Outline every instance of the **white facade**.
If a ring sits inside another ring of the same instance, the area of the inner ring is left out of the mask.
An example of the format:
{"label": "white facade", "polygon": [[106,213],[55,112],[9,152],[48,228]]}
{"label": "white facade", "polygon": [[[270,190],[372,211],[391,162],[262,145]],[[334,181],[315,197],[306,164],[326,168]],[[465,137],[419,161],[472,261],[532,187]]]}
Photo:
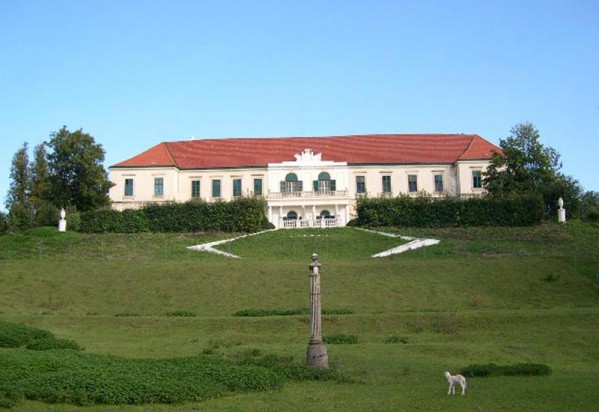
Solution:
{"label": "white facade", "polygon": [[175,167],[110,167],[110,178],[115,185],[109,190],[113,208],[120,210],[140,207],[147,202],[184,202],[198,197],[209,202],[222,200],[228,201],[240,196],[262,196],[267,200],[267,219],[277,227],[313,227],[344,226],[355,217],[355,199],[360,196],[378,197],[405,194],[416,196],[424,194],[435,196],[474,196],[482,194],[482,174],[488,166],[488,160],[465,160],[450,164],[404,164],[352,165],[345,162],[323,161],[320,153],[314,153],[309,148],[300,153],[296,153],[295,160],[269,164],[265,167],[227,168],[181,170]]}

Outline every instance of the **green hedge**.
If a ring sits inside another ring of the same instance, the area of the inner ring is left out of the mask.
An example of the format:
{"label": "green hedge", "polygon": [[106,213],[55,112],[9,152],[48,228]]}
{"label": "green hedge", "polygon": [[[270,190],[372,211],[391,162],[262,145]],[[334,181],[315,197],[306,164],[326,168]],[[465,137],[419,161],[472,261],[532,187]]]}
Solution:
{"label": "green hedge", "polygon": [[[295,308],[293,309],[276,309],[272,310],[260,309],[246,309],[235,312],[232,316],[245,317],[255,317],[278,316],[310,315],[310,308]],[[323,308],[321,312],[324,315],[349,315],[354,314],[354,310],[346,308],[334,309],[329,309]]]}
{"label": "green hedge", "polygon": [[256,232],[264,227],[266,204],[264,199],[258,198],[242,197],[229,202],[218,202],[210,203],[199,200],[195,200],[183,203],[168,203],[164,204],[150,203],[137,210],[128,209],[123,211],[109,210],[100,210],[81,214],[81,231],[89,233],[126,233],[151,232],[188,232],[211,231],[240,232]]}
{"label": "green hedge", "polygon": [[360,198],[357,203],[358,223],[361,226],[379,227],[386,226],[435,227],[476,226],[531,226],[541,223],[544,215],[544,205],[541,197],[534,195],[524,195],[509,197],[495,197],[487,196],[468,199],[464,200],[453,197],[439,198],[402,196],[394,198]]}
{"label": "green hedge", "polygon": [[467,377],[483,377],[506,376],[546,376],[551,374],[551,368],[544,364],[526,363],[522,363],[511,365],[499,365],[492,363],[487,364],[472,364],[460,370],[461,374]]}

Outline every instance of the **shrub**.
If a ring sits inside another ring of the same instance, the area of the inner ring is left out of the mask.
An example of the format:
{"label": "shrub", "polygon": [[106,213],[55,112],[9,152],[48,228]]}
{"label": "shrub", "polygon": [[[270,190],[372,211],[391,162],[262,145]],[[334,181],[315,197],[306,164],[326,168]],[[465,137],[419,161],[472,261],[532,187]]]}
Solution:
{"label": "shrub", "polygon": [[482,377],[505,376],[546,376],[550,374],[551,370],[549,366],[543,364],[525,363],[521,363],[513,365],[505,365],[501,366],[493,363],[487,364],[473,364],[461,369],[460,373],[467,377]]}
{"label": "shrub", "polygon": [[74,341],[65,339],[45,338],[43,339],[36,339],[28,343],[25,347],[26,349],[35,350],[42,350],[63,349],[67,349],[79,351],[83,349]]}
{"label": "shrub", "polygon": [[166,316],[173,317],[193,317],[197,316],[194,312],[182,310],[178,310],[178,311],[167,312],[166,315]]}
{"label": "shrub", "polygon": [[536,195],[527,195],[503,197],[486,196],[462,200],[454,197],[434,198],[423,196],[414,198],[405,195],[394,198],[359,198],[357,202],[358,224],[362,226],[378,227],[383,226],[436,227],[469,226],[529,226],[539,224],[544,216],[544,204],[542,198]]}
{"label": "shrub", "polygon": [[49,332],[42,330],[25,326],[23,325],[0,321],[0,347],[9,348],[17,348],[25,346],[35,340],[54,339],[53,335]]}
{"label": "shrub", "polygon": [[502,367],[502,371],[503,375],[510,376],[548,376],[551,372],[551,368],[548,366],[543,364],[525,363],[521,363],[513,365],[507,365]]}
{"label": "shrub", "polygon": [[273,310],[259,309],[246,309],[235,312],[232,316],[245,317],[255,317],[278,316],[285,316],[302,315],[309,314],[309,309],[305,308],[298,308],[294,309],[279,310],[275,309]]}
{"label": "shrub", "polygon": [[190,401],[196,402],[229,394],[282,389],[286,381],[325,380],[342,381],[342,377],[332,370],[322,371],[292,363],[292,358],[280,358],[276,356],[261,356],[257,350],[246,351],[239,358],[228,360],[213,356],[203,356],[167,359],[128,359],[102,355],[92,355],[70,351],[36,352],[36,351],[8,350],[3,351],[0,387],[0,406],[15,407],[23,398],[51,403],[69,403],[79,405],[133,405],[157,403],[169,404]]}
{"label": "shrub", "polygon": [[[283,309],[285,310],[277,309],[272,310],[260,309],[246,309],[235,312],[232,316],[245,317],[254,317],[277,316],[284,316],[305,315],[310,314],[310,308],[296,308],[294,309]],[[322,309],[322,315],[348,315],[354,313],[353,309],[341,308],[339,309]]]}
{"label": "shrub", "polygon": [[334,334],[332,335],[328,335],[324,337],[323,338],[324,341],[329,344],[354,344],[358,343],[358,337],[355,335],[338,334]]}
{"label": "shrub", "polygon": [[272,228],[265,217],[266,203],[263,198],[241,197],[228,202],[221,201],[210,203],[196,199],[183,203],[170,202],[162,204],[150,203],[138,210],[127,209],[121,212],[114,210],[103,209],[86,213],[81,216],[81,231],[89,233],[134,233],[150,231],[155,232],[189,232],[212,231],[239,232],[256,232],[267,227]]}
{"label": "shrub", "polygon": [[69,207],[66,209],[66,213],[65,218],[67,222],[67,229],[70,230],[75,231],[79,231],[81,227],[81,216],[79,212],[73,207]]}
{"label": "shrub", "polygon": [[384,343],[389,344],[399,344],[399,343],[403,344],[407,344],[409,342],[408,341],[407,337],[402,336],[402,337],[394,335],[385,339]]}

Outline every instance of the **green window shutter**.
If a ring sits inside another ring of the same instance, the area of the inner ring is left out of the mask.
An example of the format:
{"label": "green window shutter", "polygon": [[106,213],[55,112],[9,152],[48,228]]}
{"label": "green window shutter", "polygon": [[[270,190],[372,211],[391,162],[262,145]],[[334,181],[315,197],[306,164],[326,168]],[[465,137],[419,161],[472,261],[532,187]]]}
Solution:
{"label": "green window shutter", "polygon": [[319,188],[319,182],[318,180],[314,180],[313,183],[313,190],[314,192],[318,192]]}
{"label": "green window shutter", "polygon": [[330,190],[332,191],[336,191],[336,182],[335,180],[331,180],[330,183]]}

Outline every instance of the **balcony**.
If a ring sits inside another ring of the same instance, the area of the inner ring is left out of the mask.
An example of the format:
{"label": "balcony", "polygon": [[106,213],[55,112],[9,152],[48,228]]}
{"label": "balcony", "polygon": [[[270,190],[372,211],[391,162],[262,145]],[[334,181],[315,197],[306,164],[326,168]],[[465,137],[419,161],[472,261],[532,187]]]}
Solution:
{"label": "balcony", "polygon": [[336,190],[334,191],[300,191],[278,192],[269,192],[267,198],[270,199],[277,199],[300,198],[345,198],[349,196],[349,190]]}
{"label": "balcony", "polygon": [[340,223],[337,218],[323,218],[319,219],[291,219],[281,220],[279,227],[284,229],[305,228],[327,228],[338,227]]}

